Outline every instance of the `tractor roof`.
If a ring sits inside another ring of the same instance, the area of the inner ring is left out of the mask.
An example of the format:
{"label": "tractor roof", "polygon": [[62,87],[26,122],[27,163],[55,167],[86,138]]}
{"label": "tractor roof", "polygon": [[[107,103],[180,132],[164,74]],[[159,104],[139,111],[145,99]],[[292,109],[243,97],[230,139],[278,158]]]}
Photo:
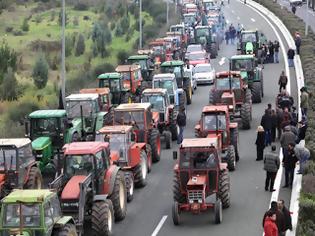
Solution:
{"label": "tractor roof", "polygon": [[74,143],[66,144],[65,144],[63,148],[64,150],[64,154],[67,155],[77,155],[88,154],[92,154],[92,155],[104,149],[108,148],[109,144],[105,142],[72,142]]}
{"label": "tractor roof", "polygon": [[209,26],[205,26],[207,25],[203,26],[199,25],[200,26],[196,26],[195,29],[208,29],[212,27]]}
{"label": "tractor roof", "polygon": [[66,96],[66,101],[79,101],[94,100],[98,99],[98,97],[99,95],[95,93],[87,93],[85,94],[72,94],[67,97]]}
{"label": "tractor roof", "polygon": [[149,59],[149,56],[145,54],[141,54],[143,55],[133,55],[128,58],[128,60],[145,60]]}
{"label": "tractor roof", "polygon": [[195,18],[196,14],[194,13],[187,13],[183,14],[184,18],[186,16],[194,16]]}
{"label": "tractor roof", "polygon": [[173,79],[171,80],[175,79],[175,75],[171,73],[166,73],[164,74],[160,74],[154,75],[153,80],[157,79],[161,79],[159,80],[164,79],[168,79],[166,80]]}
{"label": "tractor roof", "polygon": [[110,93],[110,92],[109,88],[89,88],[87,89],[82,89],[80,90],[80,94],[93,94],[106,95]]}
{"label": "tractor roof", "polygon": [[99,75],[97,79],[119,79],[121,78],[121,74],[116,72],[112,72],[110,73],[104,73],[100,75]]}
{"label": "tractor roof", "polygon": [[180,60],[175,60],[171,61],[166,61],[161,64],[161,67],[165,67],[176,66],[183,66],[184,64],[184,62]]}
{"label": "tractor roof", "polygon": [[212,146],[217,147],[218,145],[218,139],[215,137],[211,138],[190,138],[184,139],[181,145],[182,148],[189,148],[206,147],[210,147]]}
{"label": "tractor roof", "polygon": [[223,112],[228,113],[228,107],[225,105],[209,105],[207,106],[206,106],[203,108],[202,113],[215,112]]}
{"label": "tractor roof", "polygon": [[244,55],[235,55],[230,58],[231,60],[242,59],[254,59],[255,58],[253,54],[248,54]]}
{"label": "tractor roof", "polygon": [[41,118],[61,118],[66,116],[66,112],[67,111],[59,109],[61,110],[54,109],[56,110],[39,110],[35,111],[30,114],[29,113],[29,118],[34,118],[32,119]]}
{"label": "tractor roof", "polygon": [[31,143],[31,140],[27,138],[8,138],[6,139],[0,139],[0,147],[3,146],[10,146],[15,148],[19,148],[29,144]]}
{"label": "tractor roof", "polygon": [[127,103],[125,104],[120,104],[117,108],[116,106],[115,111],[120,111],[129,110],[127,111],[134,110],[132,111],[137,110],[147,110],[150,106],[152,104],[148,103]]}
{"label": "tractor roof", "polygon": [[126,133],[130,132],[130,129],[131,131],[133,127],[132,126],[124,125],[116,125],[114,126],[105,126],[98,131],[100,133]]}
{"label": "tractor roof", "polygon": [[220,78],[233,77],[241,77],[240,71],[224,71],[216,73],[216,78]]}
{"label": "tractor roof", "polygon": [[117,72],[128,72],[132,71],[139,70],[141,69],[140,65],[134,64],[130,65],[118,65],[115,70]]}
{"label": "tractor roof", "polygon": [[145,89],[142,93],[143,94],[163,94],[163,95],[167,93],[167,89],[161,88],[147,88],[149,89]]}
{"label": "tractor roof", "polygon": [[14,190],[7,196],[1,201],[4,203],[40,203],[42,202],[49,197],[50,197],[57,194],[49,190],[39,189],[24,190],[20,189],[15,189],[17,190]]}
{"label": "tractor roof", "polygon": [[153,52],[149,49],[141,49],[137,51],[138,55],[147,55],[147,57],[149,53],[150,54]]}

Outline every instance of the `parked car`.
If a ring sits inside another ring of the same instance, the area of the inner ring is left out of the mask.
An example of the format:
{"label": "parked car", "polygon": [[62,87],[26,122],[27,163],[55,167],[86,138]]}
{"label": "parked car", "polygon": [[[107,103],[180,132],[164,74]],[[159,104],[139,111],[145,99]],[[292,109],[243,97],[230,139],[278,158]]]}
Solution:
{"label": "parked car", "polygon": [[209,63],[209,55],[204,51],[196,51],[198,52],[193,52],[188,54],[187,57],[188,61],[189,59],[189,64],[193,66],[194,66],[198,65],[196,64]]}

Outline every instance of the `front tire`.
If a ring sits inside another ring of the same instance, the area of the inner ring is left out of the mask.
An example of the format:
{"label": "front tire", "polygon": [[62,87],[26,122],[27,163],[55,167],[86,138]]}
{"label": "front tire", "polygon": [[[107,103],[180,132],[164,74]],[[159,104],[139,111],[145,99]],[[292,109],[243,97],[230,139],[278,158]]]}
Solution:
{"label": "front tire", "polygon": [[261,103],[262,99],[262,93],[261,86],[261,82],[253,82],[252,87],[252,99],[253,103]]}
{"label": "front tire", "polygon": [[174,225],[179,225],[180,223],[179,209],[179,205],[178,202],[175,201],[173,204],[172,211],[172,217]]}
{"label": "front tire", "polygon": [[227,156],[227,161],[226,161],[228,165],[228,169],[231,171],[234,171],[236,167],[236,161],[235,150],[233,145],[230,145],[228,148],[227,153],[228,151]]}
{"label": "front tire", "polygon": [[224,170],[220,172],[219,187],[218,198],[221,200],[223,209],[228,208],[230,205],[230,180],[228,170]]}
{"label": "front tire", "polygon": [[245,104],[242,104],[240,114],[241,112],[242,128],[246,130],[250,129],[251,112],[251,104],[247,103],[243,103]]}
{"label": "front tire", "polygon": [[179,180],[176,173],[174,173],[173,184],[173,198],[175,202],[181,203],[185,203],[186,199],[186,196],[185,195],[181,193],[180,184]]}
{"label": "front tire", "polygon": [[140,153],[140,162],[137,166],[135,172],[135,181],[136,187],[144,187],[147,183],[147,177],[148,169],[147,156],[145,152],[145,151],[142,150]]}
{"label": "front tire", "polygon": [[112,229],[114,222],[114,213],[113,206],[111,201],[107,199],[108,200],[94,202],[92,207],[91,222],[93,235],[100,236],[108,235],[112,235],[113,229]]}
{"label": "front tire", "polygon": [[214,219],[216,224],[218,224],[222,223],[222,215],[223,217],[222,210],[222,203],[220,199],[219,199],[215,202],[214,209]]}
{"label": "front tire", "polygon": [[160,139],[160,135],[158,130],[156,129],[152,129],[150,134],[149,141],[151,147],[152,153],[152,160],[153,162],[157,162],[160,161],[161,146]]}

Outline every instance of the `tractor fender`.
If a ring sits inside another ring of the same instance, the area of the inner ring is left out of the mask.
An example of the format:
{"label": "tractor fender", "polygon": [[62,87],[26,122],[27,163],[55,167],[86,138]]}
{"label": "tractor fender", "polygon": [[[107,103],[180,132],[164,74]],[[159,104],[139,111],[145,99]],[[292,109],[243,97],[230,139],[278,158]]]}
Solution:
{"label": "tractor fender", "polygon": [[146,149],[146,144],[144,143],[136,143],[132,145],[130,149],[130,157],[132,157],[130,161],[130,166],[133,167],[137,166],[140,162],[140,155],[141,151]]}
{"label": "tractor fender", "polygon": [[106,173],[104,183],[103,193],[106,194],[110,195],[113,192],[114,186],[115,181],[116,177],[117,174],[120,169],[118,166],[114,165],[113,165],[111,166],[110,166]]}
{"label": "tractor fender", "polygon": [[67,133],[66,137],[67,137],[65,140],[66,143],[70,143],[72,142],[72,138],[74,134],[74,133],[78,133],[79,135],[80,136],[81,136],[81,132],[79,131],[78,126],[74,126],[68,130]]}
{"label": "tractor fender", "polygon": [[64,216],[62,217],[55,223],[54,228],[58,228],[62,227],[67,224],[69,224],[67,223],[74,224],[75,226],[75,222],[74,219],[70,216]]}
{"label": "tractor fender", "polygon": [[104,200],[108,199],[108,194],[101,194],[103,195],[99,194],[101,195],[95,195],[93,198],[93,202],[106,201]]}

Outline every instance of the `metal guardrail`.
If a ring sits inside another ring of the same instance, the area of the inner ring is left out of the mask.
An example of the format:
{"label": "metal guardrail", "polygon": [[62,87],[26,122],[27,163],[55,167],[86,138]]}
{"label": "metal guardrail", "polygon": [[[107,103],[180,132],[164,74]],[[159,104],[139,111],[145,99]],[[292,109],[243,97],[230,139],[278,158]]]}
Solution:
{"label": "metal guardrail", "polygon": [[[302,177],[301,175],[297,175],[295,169],[294,180],[291,194],[290,207],[290,212],[292,212],[292,222],[293,230],[286,233],[287,236],[296,236],[296,228],[298,219],[299,207],[299,199],[301,187]],[[293,38],[291,34],[287,28],[281,20],[273,13],[263,6],[251,0],[247,0],[247,4],[253,7],[258,10],[265,15],[276,25],[277,25],[282,34],[287,41],[289,47],[295,50],[295,43]],[[302,117],[301,113],[300,104],[300,94],[301,96],[300,90],[304,85],[304,75],[301,60],[299,55],[296,55],[294,59],[296,78],[298,97],[297,101],[298,113],[300,118]],[[301,145],[305,146],[304,145],[304,141],[301,141]]]}

